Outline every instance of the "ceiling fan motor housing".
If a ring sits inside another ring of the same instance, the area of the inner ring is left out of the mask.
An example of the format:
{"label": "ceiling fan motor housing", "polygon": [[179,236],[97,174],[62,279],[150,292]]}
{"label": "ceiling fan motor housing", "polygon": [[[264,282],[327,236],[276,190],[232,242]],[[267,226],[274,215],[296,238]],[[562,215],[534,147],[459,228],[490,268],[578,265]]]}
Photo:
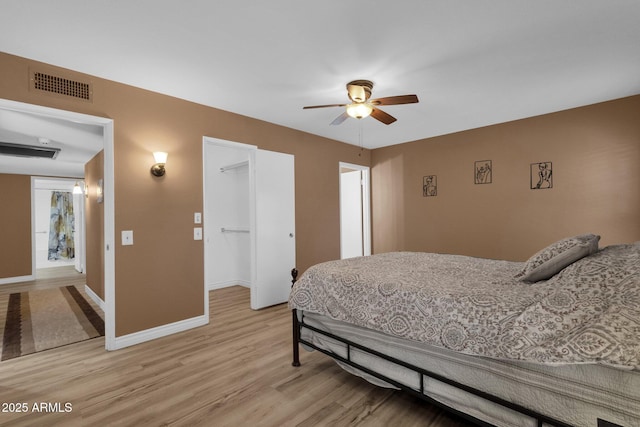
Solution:
{"label": "ceiling fan motor housing", "polygon": [[373,82],[366,80],[356,80],[349,82],[346,86],[349,98],[354,102],[359,103],[365,102],[370,98],[372,91],[373,86]]}

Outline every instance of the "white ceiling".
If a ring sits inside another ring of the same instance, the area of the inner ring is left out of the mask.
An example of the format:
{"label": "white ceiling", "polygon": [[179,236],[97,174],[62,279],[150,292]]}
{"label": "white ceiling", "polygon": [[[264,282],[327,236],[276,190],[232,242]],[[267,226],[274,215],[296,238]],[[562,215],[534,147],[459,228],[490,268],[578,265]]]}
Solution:
{"label": "white ceiling", "polygon": [[10,108],[0,106],[0,141],[9,143],[41,147],[59,148],[60,152],[55,159],[39,158],[31,158],[0,155],[0,172],[4,173],[70,177],[84,177],[84,165],[99,152],[103,149],[103,127],[52,116],[14,110]]}
{"label": "white ceiling", "polygon": [[[0,50],[10,53],[185,99],[352,144],[375,148],[624,97],[640,93],[640,0],[402,0],[391,3],[373,0],[325,1],[278,0],[246,2],[235,0],[111,0],[3,0],[0,18]],[[347,100],[345,84],[353,79],[369,79],[375,83],[373,98],[416,93],[421,103],[382,108],[399,120],[387,127],[373,119],[350,119],[337,127],[328,124],[343,111],[339,108],[301,110],[306,105],[341,103]]]}

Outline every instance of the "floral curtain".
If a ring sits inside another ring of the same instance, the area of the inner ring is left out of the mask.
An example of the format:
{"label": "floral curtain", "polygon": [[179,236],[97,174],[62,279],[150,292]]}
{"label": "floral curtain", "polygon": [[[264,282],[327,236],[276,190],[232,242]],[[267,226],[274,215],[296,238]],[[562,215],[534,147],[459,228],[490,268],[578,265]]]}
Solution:
{"label": "floral curtain", "polygon": [[74,222],[73,199],[71,192],[63,192],[53,191],[51,199],[50,229],[49,233],[48,260],[70,259],[74,259],[75,255],[74,244]]}

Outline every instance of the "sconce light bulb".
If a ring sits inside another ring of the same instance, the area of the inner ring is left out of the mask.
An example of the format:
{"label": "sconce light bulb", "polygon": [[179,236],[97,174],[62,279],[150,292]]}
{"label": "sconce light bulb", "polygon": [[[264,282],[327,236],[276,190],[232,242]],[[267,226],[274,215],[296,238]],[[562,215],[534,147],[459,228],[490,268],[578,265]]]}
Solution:
{"label": "sconce light bulb", "polygon": [[73,188],[72,194],[81,195],[83,194],[83,191],[78,182],[76,182]]}
{"label": "sconce light bulb", "polygon": [[167,160],[168,154],[167,152],[154,152],[153,155],[156,163],[165,164]]}

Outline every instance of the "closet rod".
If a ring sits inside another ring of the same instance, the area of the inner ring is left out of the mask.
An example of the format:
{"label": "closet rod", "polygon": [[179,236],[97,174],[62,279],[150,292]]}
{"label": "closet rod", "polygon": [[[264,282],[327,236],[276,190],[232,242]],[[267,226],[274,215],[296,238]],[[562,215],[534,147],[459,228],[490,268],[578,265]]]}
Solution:
{"label": "closet rod", "polygon": [[248,166],[248,160],[245,161],[233,164],[228,165],[226,166],[220,167],[220,172],[224,172],[228,170],[234,169],[246,166]]}
{"label": "closet rod", "polygon": [[251,231],[247,228],[224,228],[225,227],[221,228],[221,230],[222,233],[234,232],[241,233],[248,233]]}

